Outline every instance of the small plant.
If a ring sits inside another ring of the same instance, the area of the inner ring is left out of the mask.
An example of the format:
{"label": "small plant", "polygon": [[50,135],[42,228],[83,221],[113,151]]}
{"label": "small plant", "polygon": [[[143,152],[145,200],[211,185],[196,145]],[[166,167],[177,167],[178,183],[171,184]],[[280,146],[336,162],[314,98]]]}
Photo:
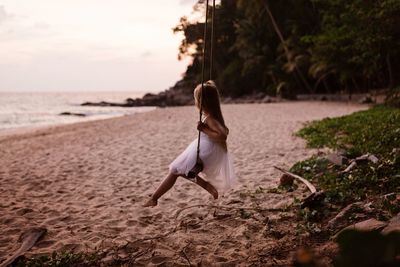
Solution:
{"label": "small plant", "polygon": [[60,267],[81,266],[100,266],[100,256],[97,252],[91,253],[87,253],[79,252],[81,253],[61,252],[55,252],[48,256],[43,256],[31,258],[23,258],[17,262],[16,266],[37,267]]}
{"label": "small plant", "polygon": [[253,214],[243,209],[240,209],[240,217],[243,219],[247,219],[251,218]]}

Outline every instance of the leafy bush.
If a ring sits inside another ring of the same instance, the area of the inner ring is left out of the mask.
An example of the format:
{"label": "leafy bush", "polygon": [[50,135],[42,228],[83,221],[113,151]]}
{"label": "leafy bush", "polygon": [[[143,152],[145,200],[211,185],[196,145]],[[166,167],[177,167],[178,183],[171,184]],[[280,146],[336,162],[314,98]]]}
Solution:
{"label": "leafy bush", "polygon": [[[290,170],[314,182],[326,192],[327,200],[334,203],[342,204],[367,199],[374,196],[400,191],[400,109],[384,106],[378,106],[368,110],[341,117],[312,122],[298,132],[298,135],[306,139],[310,147],[329,147],[335,149],[345,150],[348,157],[352,158],[367,153],[375,154],[379,160],[376,164],[371,162],[359,165],[349,172],[343,172],[347,165],[337,166],[325,159],[314,156],[304,161],[296,163]],[[392,213],[400,211],[389,204],[387,209]]]}

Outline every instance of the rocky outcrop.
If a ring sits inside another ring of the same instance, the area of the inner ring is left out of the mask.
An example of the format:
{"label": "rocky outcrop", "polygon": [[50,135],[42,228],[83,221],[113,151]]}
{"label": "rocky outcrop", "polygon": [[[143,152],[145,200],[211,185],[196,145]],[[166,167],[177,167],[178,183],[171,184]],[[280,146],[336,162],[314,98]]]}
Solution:
{"label": "rocky outcrop", "polygon": [[87,102],[80,104],[83,106],[102,106],[107,107],[107,106],[130,107],[153,106],[163,107],[168,106],[179,106],[190,105],[194,103],[193,96],[193,89],[195,85],[190,82],[182,80],[178,82],[171,88],[157,94],[147,93],[141,98],[134,98],[136,99],[129,98],[124,101],[126,102],[119,103],[102,101],[100,102]]}
{"label": "rocky outcrop", "polygon": [[[120,103],[103,101],[99,102],[87,102],[80,104],[83,106],[101,106],[108,107],[106,106],[129,107],[154,106],[162,107],[171,106],[178,106],[191,105],[194,103],[193,96],[193,89],[195,88],[196,84],[191,81],[187,80],[181,80],[172,87],[164,91],[157,94],[147,93],[141,98],[134,98],[136,99],[129,98],[125,100],[125,102]],[[235,103],[266,103],[277,102],[279,98],[272,97],[267,95],[263,93],[254,93],[238,98],[234,98],[228,97],[222,99],[222,103],[228,104]]]}
{"label": "rocky outcrop", "polygon": [[259,93],[254,93],[243,96],[239,98],[233,98],[229,97],[222,99],[222,103],[228,104],[232,104],[232,103],[236,104],[253,103],[272,103],[277,102],[282,100],[276,97],[272,97],[264,93],[258,92]]}
{"label": "rocky outcrop", "polygon": [[58,115],[63,116],[73,116],[84,117],[87,115],[83,113],[66,112],[63,112]]}

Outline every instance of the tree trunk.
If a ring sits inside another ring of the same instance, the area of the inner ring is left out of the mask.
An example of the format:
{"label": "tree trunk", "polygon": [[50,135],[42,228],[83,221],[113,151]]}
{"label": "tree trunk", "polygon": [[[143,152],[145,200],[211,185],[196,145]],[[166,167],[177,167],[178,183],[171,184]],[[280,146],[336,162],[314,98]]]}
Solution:
{"label": "tree trunk", "polygon": [[322,81],[327,93],[330,94],[332,93],[330,87],[329,87],[325,77],[322,79]]}
{"label": "tree trunk", "polygon": [[394,85],[393,76],[392,66],[391,62],[390,55],[391,54],[387,53],[386,58],[386,62],[388,70],[389,77],[389,81],[388,88],[391,89],[392,89]]}
{"label": "tree trunk", "polygon": [[[355,89],[356,89],[356,92],[360,92],[360,89],[355,79],[354,78],[354,77],[351,79]],[[371,89],[366,90],[369,92],[370,90]]]}
{"label": "tree trunk", "polygon": [[[289,63],[292,63],[290,56],[289,50],[285,43],[282,33],[279,28],[273,15],[270,9],[267,1],[264,2],[265,8],[272,23],[272,25],[275,31],[279,38],[284,50],[286,58]],[[296,72],[307,89],[311,94],[313,93],[313,89],[312,88],[306,79],[298,68],[296,64],[294,64]]]}

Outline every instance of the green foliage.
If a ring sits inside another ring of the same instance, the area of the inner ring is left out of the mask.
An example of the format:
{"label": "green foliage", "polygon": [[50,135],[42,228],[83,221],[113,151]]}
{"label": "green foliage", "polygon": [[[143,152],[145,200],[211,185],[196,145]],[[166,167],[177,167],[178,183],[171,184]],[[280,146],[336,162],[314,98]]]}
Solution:
{"label": "green foliage", "polygon": [[247,211],[243,209],[240,209],[240,217],[243,219],[249,219],[251,218],[253,214],[252,213]]}
{"label": "green foliage", "polygon": [[395,87],[397,88],[393,88],[390,90],[389,91],[385,100],[386,104],[395,107],[400,108],[400,87]]}
{"label": "green foliage", "polygon": [[312,53],[312,61],[318,64],[322,62],[330,67],[325,71],[333,71],[339,78],[342,84],[344,84],[360,77],[364,77],[368,79],[380,72],[386,67],[385,57],[394,55],[398,55],[399,51],[395,48],[399,43],[398,37],[399,31],[397,25],[400,8],[399,1],[387,0],[372,1],[358,0],[354,0],[350,1],[346,0],[312,0],[319,8],[322,17],[321,30],[318,34],[304,36],[302,39],[311,45]]}
{"label": "green foliage", "polygon": [[100,261],[99,263],[100,258],[97,253],[79,253],[63,252],[59,253],[55,252],[50,256],[43,256],[32,258],[26,258],[22,259],[17,262],[17,266],[36,267],[68,267],[77,266],[75,267],[83,266],[87,267],[92,266],[100,266]]}
{"label": "green foliage", "polygon": [[[400,70],[400,63],[395,60],[400,54],[400,2],[396,0],[282,0],[278,1],[256,0],[251,1],[241,0],[223,0],[217,5],[215,31],[215,69],[214,76],[226,95],[239,96],[253,92],[264,92],[272,95],[279,94],[290,97],[297,93],[314,92],[337,92],[346,89],[350,92],[400,85],[400,77],[394,74]],[[184,79],[200,80],[202,56],[204,22],[183,17],[173,31],[183,33],[185,37],[179,49],[179,58],[190,56],[193,60],[192,65],[188,67]],[[195,5],[196,15],[204,14],[204,3]],[[209,54],[205,58],[207,64]]]}
{"label": "green foliage", "polygon": [[[371,153],[377,156],[379,160],[377,163],[367,163],[359,165],[349,172],[343,172],[347,165],[337,166],[325,159],[314,156],[307,160],[296,163],[290,170],[314,182],[325,191],[329,202],[341,204],[362,200],[375,196],[400,191],[400,109],[383,106],[378,106],[368,110],[359,112],[343,117],[312,122],[306,127],[299,131],[299,135],[306,139],[309,145],[313,147],[321,147],[325,146],[336,149],[348,149],[348,156],[354,157],[367,153]],[[396,200],[392,205],[384,205],[385,210],[393,214],[398,210],[392,207],[399,204]]]}
{"label": "green foliage", "polygon": [[347,150],[350,156],[358,156],[362,154],[369,153],[380,155],[385,155],[392,152],[393,148],[400,148],[400,110],[395,108],[384,106],[377,106],[368,110],[354,113],[349,116],[345,116],[338,118],[328,118],[320,121],[312,122],[298,132],[298,135],[306,139],[310,147],[321,147],[325,146],[330,148]]}

